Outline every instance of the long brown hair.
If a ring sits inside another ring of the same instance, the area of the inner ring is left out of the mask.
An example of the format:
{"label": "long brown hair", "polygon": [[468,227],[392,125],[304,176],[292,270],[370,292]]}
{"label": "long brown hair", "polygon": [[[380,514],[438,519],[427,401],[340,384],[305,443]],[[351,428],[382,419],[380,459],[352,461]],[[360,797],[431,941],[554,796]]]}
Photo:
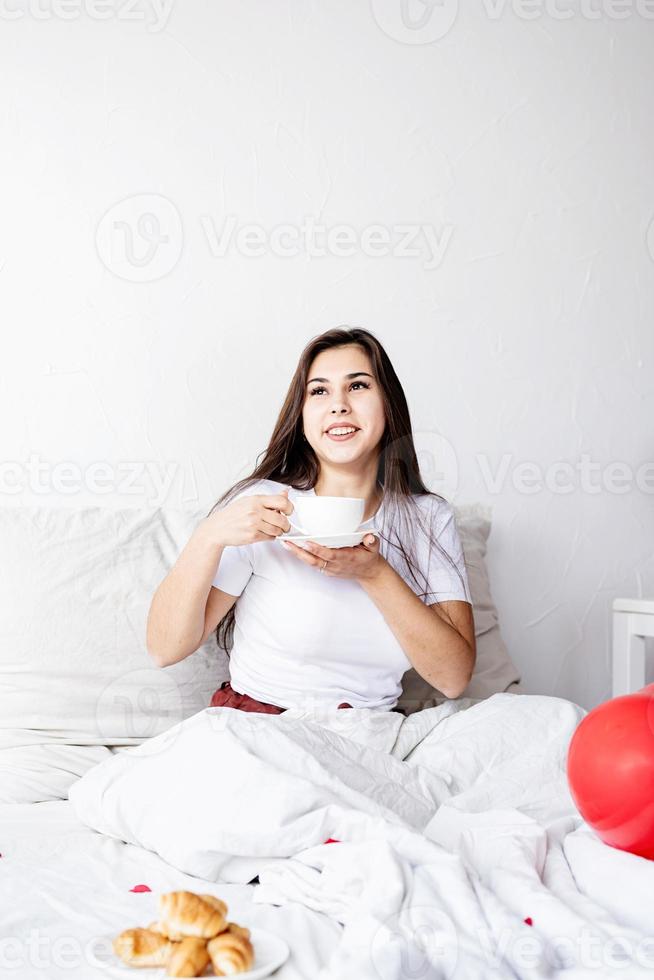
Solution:
{"label": "long brown hair", "polygon": [[[413,438],[409,411],[404,391],[388,356],[379,340],[367,330],[342,326],[327,331],[312,339],[303,350],[261,462],[256,464],[252,473],[229,488],[212,507],[207,516],[228,503],[250,484],[263,479],[284,483],[298,490],[310,490],[315,486],[319,473],[319,461],[310,445],[303,437],[302,415],[310,366],[318,354],[330,348],[358,344],[367,352],[371,365],[371,372],[379,385],[384,406],[386,425],[380,444],[377,483],[382,492],[385,516],[384,527],[379,530],[380,539],[387,544],[387,560],[395,565],[402,562],[418,587],[418,574],[424,581],[424,588],[428,587],[427,578],[416,562],[414,542],[416,523],[427,537],[431,548],[434,544],[456,570],[463,586],[462,575],[451,557],[437,541],[434,526],[425,527],[422,512],[410,495],[427,495],[446,501],[443,497],[428,490],[421,478]],[[217,642],[228,655],[232,644],[235,609],[235,603],[218,625],[216,631]],[[407,553],[402,542],[402,538],[413,541]],[[390,549],[396,549],[393,558]]]}

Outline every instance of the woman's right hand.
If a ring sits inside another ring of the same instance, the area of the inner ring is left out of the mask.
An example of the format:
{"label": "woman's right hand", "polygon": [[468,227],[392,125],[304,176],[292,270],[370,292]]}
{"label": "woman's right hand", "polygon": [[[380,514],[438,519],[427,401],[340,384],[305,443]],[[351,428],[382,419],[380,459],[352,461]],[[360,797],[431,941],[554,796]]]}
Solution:
{"label": "woman's right hand", "polygon": [[287,495],[288,488],[277,494],[252,494],[237,498],[205,519],[205,524],[213,540],[221,546],[235,546],[264,541],[270,541],[289,530],[291,525],[286,515],[291,514],[294,508]]}

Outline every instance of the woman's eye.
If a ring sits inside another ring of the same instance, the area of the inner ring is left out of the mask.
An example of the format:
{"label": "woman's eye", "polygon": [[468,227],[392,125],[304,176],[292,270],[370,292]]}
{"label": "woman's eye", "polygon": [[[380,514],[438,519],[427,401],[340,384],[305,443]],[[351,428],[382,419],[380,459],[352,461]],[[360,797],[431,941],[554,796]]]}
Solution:
{"label": "woman's eye", "polygon": [[[361,381],[356,381],[352,383],[351,388],[358,384],[364,388],[369,389],[371,384]],[[311,390],[310,391],[310,395],[312,396],[322,391],[326,390],[322,385]]]}

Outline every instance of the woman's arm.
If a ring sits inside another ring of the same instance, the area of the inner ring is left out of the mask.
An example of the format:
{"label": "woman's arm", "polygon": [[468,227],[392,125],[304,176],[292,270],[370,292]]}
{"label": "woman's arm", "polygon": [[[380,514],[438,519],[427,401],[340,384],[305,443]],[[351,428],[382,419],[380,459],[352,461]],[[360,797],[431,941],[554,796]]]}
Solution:
{"label": "woman's arm", "polygon": [[460,697],[470,681],[476,660],[476,645],[471,604],[465,601],[453,600],[428,606],[423,603],[391,565],[381,557],[373,574],[360,578],[359,582],[378,608],[413,666],[426,681],[450,698]]}
{"label": "woman's arm", "polygon": [[[147,620],[146,643],[149,654],[158,666],[163,667],[179,662],[197,650],[206,637],[208,631],[205,627],[208,612],[213,613],[208,599],[224,547],[216,541],[213,526],[204,520],[197,527],[175,563],[154,594]],[[238,598],[215,590],[217,599],[224,597],[221,608],[211,615],[212,623],[219,613],[225,614]]]}
{"label": "woman's arm", "polygon": [[262,541],[270,541],[290,529],[288,516],[294,507],[284,492],[277,494],[242,493],[228,504],[201,521],[170,571],[155,593],[148,615],[146,645],[151,657],[161,668],[177,663],[196,651],[235,603],[238,597],[212,586],[222,559],[224,547],[236,547]]}

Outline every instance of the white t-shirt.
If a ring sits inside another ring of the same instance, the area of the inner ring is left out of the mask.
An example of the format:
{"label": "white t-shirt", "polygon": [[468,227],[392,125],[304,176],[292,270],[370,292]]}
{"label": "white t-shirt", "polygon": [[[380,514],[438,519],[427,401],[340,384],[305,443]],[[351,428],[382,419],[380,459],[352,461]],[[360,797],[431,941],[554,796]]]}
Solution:
{"label": "white t-shirt", "polygon": [[[235,691],[284,708],[337,707],[342,701],[357,707],[392,709],[402,692],[401,677],[412,665],[373,600],[357,580],[325,575],[300,559],[276,539],[242,546],[225,546],[212,586],[239,598],[235,606],[234,638],[229,660],[231,685]],[[427,604],[455,599],[471,602],[464,559],[451,504],[429,495],[413,495],[413,499],[428,514],[439,542],[453,559],[462,575],[464,587],[453,568],[434,546],[429,554],[428,538],[416,531],[414,546],[419,568],[426,575],[428,585],[414,583],[398,550],[380,538],[380,552],[418,595]],[[250,494],[278,494],[287,486],[273,480],[259,480],[231,499]],[[381,529],[388,535],[390,520],[383,500],[377,512],[360,527]],[[299,495],[315,495],[315,490],[300,491],[290,487],[288,497],[292,503]],[[406,535],[399,538],[407,548]]]}

